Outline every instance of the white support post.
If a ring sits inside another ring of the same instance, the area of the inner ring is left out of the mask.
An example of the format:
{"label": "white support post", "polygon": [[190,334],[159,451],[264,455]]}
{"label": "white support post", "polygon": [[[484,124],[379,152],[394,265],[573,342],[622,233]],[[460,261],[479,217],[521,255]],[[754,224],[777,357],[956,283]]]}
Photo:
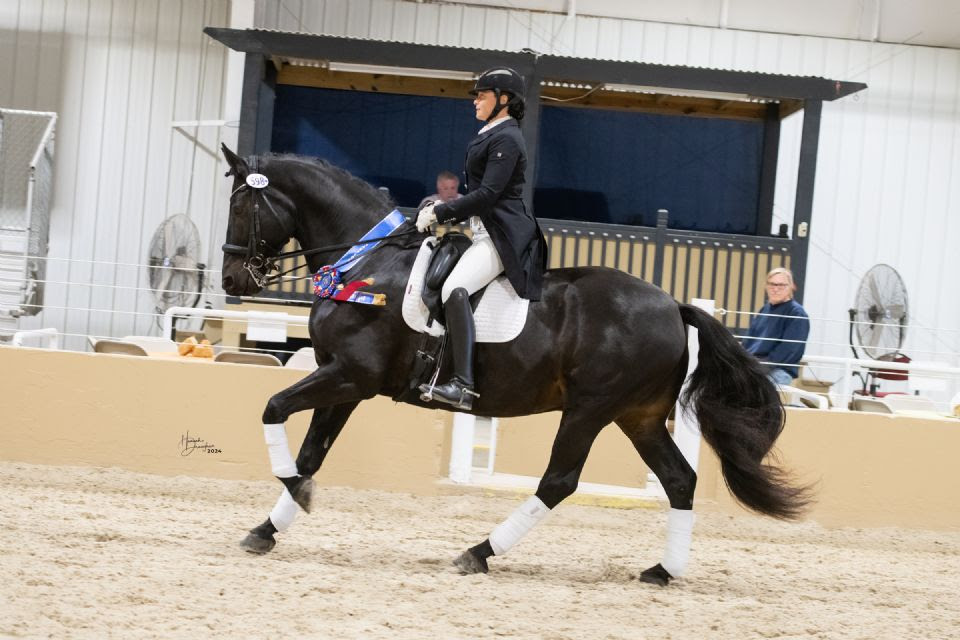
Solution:
{"label": "white support post", "polygon": [[473,415],[461,413],[454,413],[449,470],[449,477],[454,483],[465,484],[470,482],[473,465],[473,458],[475,419]]}
{"label": "white support post", "polygon": [[[682,410],[678,402],[675,413],[674,428],[674,439],[691,468],[696,472],[698,465],[701,435],[696,415],[691,407],[686,411]],[[692,327],[688,327],[688,358],[687,378],[695,370],[698,363],[699,343],[698,331]],[[691,302],[692,305],[701,309],[712,316],[715,311],[715,300],[694,298]],[[681,393],[685,391],[687,384],[685,380]]]}
{"label": "white support post", "polygon": [[852,396],[853,392],[852,387],[852,378],[853,372],[851,363],[849,360],[844,363],[844,368],[842,390],[842,404],[837,403],[841,409],[847,409],[852,401]]}

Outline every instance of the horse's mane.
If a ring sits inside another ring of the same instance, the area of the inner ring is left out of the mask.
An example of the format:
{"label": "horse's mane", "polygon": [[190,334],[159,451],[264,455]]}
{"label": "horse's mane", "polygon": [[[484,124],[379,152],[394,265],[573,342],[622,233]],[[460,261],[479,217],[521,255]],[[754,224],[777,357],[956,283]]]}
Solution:
{"label": "horse's mane", "polygon": [[341,168],[323,159],[295,154],[287,153],[271,153],[261,155],[264,159],[295,163],[331,176],[335,181],[343,185],[353,187],[359,196],[370,201],[370,205],[378,205],[392,209],[396,204],[389,193],[376,188],[369,183]]}
{"label": "horse's mane", "polygon": [[[325,160],[318,158],[287,153],[271,153],[261,155],[261,158],[273,161],[280,161],[294,164],[306,170],[316,171],[326,176],[350,192],[350,196],[366,207],[373,209],[382,214],[396,208],[396,204],[389,193],[376,188],[369,183],[353,175],[347,171]],[[419,247],[423,236],[413,235],[393,239],[388,242],[401,248],[412,248]],[[343,207],[335,207],[330,214],[335,216],[342,215]]]}

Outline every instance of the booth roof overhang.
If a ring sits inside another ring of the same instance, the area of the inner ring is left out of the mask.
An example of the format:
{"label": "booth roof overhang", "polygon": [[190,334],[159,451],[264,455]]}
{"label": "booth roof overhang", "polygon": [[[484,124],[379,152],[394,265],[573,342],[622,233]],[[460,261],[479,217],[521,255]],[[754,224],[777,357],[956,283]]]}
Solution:
{"label": "booth roof overhang", "polygon": [[[866,84],[815,77],[740,71],[723,69],[545,55],[530,50],[506,51],[255,29],[238,29],[207,27],[203,32],[234,50],[250,54],[259,54],[274,61],[277,67],[292,66],[327,71],[350,71],[370,77],[387,75],[429,78],[434,83],[467,83],[471,74],[493,66],[510,66],[535,83],[534,91],[562,99],[584,94],[584,90],[601,89],[607,96],[606,100],[593,96],[594,106],[627,106],[622,96],[633,93],[641,103],[646,95],[656,100],[656,107],[691,114],[691,109],[704,115],[723,115],[722,110],[735,117],[763,117],[769,103],[779,104],[778,115],[780,119],[804,107],[806,101],[832,101],[866,89]],[[730,109],[732,103],[752,104],[749,111]],[[430,94],[429,82],[419,82],[419,88]],[[681,101],[664,102],[665,97],[681,97]],[[322,82],[335,84],[337,79],[329,77]],[[302,79],[310,77],[308,73],[297,76]]]}

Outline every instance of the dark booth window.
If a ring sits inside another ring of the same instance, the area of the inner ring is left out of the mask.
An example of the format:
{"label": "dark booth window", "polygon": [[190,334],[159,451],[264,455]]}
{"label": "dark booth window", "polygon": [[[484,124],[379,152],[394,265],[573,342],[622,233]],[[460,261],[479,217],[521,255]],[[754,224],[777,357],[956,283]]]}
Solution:
{"label": "dark booth window", "polygon": [[647,114],[620,111],[545,105],[541,110],[540,147],[534,204],[537,217],[648,226],[655,226],[657,209],[668,209],[671,228],[750,234],[756,233],[758,197],[763,137],[763,123],[730,120]]}
{"label": "dark booth window", "polygon": [[[669,209],[672,228],[754,234],[756,225],[763,125],[755,122],[643,114],[632,112],[544,105],[541,111],[538,166],[534,202],[537,217],[650,226],[655,224],[657,208]],[[388,187],[399,206],[416,206],[424,196],[434,193],[436,173],[446,169],[462,176],[466,146],[480,128],[468,98],[456,99],[277,85],[271,150],[321,157],[379,187]]]}
{"label": "dark booth window", "polygon": [[387,187],[400,206],[417,206],[423,197],[435,193],[435,176],[445,169],[462,176],[466,145],[479,128],[469,98],[453,99],[279,85],[276,89],[272,143],[272,151],[321,157],[378,187]]}

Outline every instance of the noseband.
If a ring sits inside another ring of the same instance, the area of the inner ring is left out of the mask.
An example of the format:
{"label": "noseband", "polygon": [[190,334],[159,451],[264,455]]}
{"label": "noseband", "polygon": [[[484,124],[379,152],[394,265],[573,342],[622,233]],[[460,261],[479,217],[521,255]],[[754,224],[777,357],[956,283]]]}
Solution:
{"label": "noseband", "polygon": [[[260,215],[261,201],[283,229],[287,238],[293,237],[296,225],[295,220],[288,214],[280,216],[265,192],[269,182],[259,172],[259,158],[255,156],[251,159],[251,171],[240,186],[231,193],[230,203],[240,191],[251,190],[254,202],[248,241],[246,246],[226,243],[221,247],[224,254],[240,255],[244,257],[243,267],[250,275],[256,284],[261,288],[269,282],[271,272],[277,270],[276,261],[299,253],[284,254],[278,249],[273,247],[261,237],[261,219]],[[258,184],[257,178],[262,178],[263,184]]]}

